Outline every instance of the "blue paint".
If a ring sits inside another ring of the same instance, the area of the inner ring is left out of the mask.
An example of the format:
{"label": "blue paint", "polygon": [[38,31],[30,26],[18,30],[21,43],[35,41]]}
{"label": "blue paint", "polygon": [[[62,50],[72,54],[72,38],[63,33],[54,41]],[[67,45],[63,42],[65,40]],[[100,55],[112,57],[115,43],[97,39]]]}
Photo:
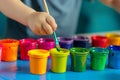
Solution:
{"label": "blue paint", "polygon": [[119,69],[120,67],[120,46],[111,45],[111,46],[108,47],[108,48],[110,52],[108,60],[108,66],[112,68]]}

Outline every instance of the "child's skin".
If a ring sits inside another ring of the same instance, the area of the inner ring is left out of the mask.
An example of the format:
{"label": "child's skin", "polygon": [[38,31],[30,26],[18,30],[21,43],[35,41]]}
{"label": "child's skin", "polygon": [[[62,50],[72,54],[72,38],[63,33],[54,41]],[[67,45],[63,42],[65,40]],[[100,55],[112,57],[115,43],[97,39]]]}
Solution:
{"label": "child's skin", "polygon": [[120,0],[101,0],[104,4],[108,5],[108,6],[113,8],[119,12],[120,12]]}
{"label": "child's skin", "polygon": [[19,22],[24,25],[29,26],[29,27],[35,34],[40,35],[45,35],[52,34],[54,30],[55,31],[57,27],[57,25],[54,18],[45,12],[38,12],[31,8],[25,5],[19,0],[0,0],[0,11],[4,14],[10,18],[11,18]]}

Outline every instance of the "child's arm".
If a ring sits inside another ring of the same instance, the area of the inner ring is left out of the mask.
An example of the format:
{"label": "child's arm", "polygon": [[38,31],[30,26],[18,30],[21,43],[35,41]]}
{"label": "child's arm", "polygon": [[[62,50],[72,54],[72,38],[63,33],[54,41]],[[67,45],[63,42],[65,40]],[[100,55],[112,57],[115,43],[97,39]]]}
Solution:
{"label": "child's arm", "polygon": [[29,26],[32,31],[36,34],[41,35],[52,34],[54,30],[55,30],[57,26],[53,17],[48,14],[44,12],[37,12],[33,9],[28,7],[25,5],[19,0],[0,0],[0,11],[6,15],[7,16],[25,25]]}

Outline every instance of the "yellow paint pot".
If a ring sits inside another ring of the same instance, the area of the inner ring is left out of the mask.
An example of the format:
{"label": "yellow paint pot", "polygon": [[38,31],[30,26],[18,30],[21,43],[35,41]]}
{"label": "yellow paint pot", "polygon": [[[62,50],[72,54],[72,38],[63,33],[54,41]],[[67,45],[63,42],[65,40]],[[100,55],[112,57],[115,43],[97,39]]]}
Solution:
{"label": "yellow paint pot", "polygon": [[51,68],[52,72],[58,73],[62,73],[66,72],[67,64],[68,54],[69,56],[70,52],[68,49],[61,48],[61,51],[59,52],[55,49],[57,48],[54,48],[50,50],[51,60]]}
{"label": "yellow paint pot", "polygon": [[38,49],[32,49],[34,50],[29,50],[28,53],[28,55],[30,59],[30,72],[33,74],[45,74],[46,73],[47,61],[49,55],[49,51],[48,50]]}

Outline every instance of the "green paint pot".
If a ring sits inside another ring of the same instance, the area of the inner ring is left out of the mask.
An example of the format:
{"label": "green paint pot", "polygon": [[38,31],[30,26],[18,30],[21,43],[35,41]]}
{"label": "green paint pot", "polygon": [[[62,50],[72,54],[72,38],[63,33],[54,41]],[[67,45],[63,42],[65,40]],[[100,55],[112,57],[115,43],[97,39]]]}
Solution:
{"label": "green paint pot", "polygon": [[54,48],[50,50],[51,60],[51,68],[52,72],[58,73],[62,73],[66,72],[67,62],[68,56],[70,53],[71,52],[67,49],[61,48],[61,50],[59,53],[56,48]]}
{"label": "green paint pot", "polygon": [[70,49],[71,57],[71,67],[72,71],[79,72],[81,72],[86,71],[86,67],[87,57],[89,53],[89,50],[85,48],[81,48],[77,47],[79,48],[72,48]]}
{"label": "green paint pot", "polygon": [[109,50],[104,48],[96,47],[92,47],[94,48],[90,48],[91,60],[91,69],[96,70],[104,70],[106,65],[106,61],[109,53]]}

